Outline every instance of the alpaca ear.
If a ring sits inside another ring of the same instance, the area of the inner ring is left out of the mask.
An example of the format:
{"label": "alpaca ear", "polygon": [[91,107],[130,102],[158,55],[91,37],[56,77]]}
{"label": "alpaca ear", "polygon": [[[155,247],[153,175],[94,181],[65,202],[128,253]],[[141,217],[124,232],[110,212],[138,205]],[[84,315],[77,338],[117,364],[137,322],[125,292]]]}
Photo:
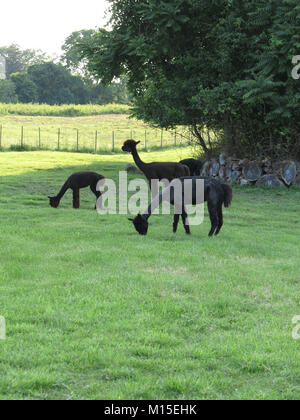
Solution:
{"label": "alpaca ear", "polygon": [[137,143],[136,141],[136,145],[140,144],[141,142],[142,141],[138,141]]}
{"label": "alpaca ear", "polygon": [[134,222],[134,219],[130,218],[127,219],[131,222]]}

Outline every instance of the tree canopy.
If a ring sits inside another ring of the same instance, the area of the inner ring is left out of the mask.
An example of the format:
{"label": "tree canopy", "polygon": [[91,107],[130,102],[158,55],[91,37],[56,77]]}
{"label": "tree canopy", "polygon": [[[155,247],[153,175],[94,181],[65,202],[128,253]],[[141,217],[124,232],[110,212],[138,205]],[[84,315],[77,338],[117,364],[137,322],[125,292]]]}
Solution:
{"label": "tree canopy", "polygon": [[9,78],[11,74],[19,72],[25,73],[29,66],[34,64],[38,64],[49,60],[49,58],[46,54],[39,50],[28,49],[22,50],[17,44],[13,44],[5,47],[0,47],[0,54],[5,58],[6,62],[6,77]]}
{"label": "tree canopy", "polygon": [[76,31],[69,35],[62,46],[63,54],[60,61],[66,67],[73,73],[77,73],[81,74],[84,78],[89,78],[89,73],[88,69],[87,62],[82,56],[81,48],[80,47],[82,43],[87,43],[93,36],[96,30],[79,30],[81,31]]}
{"label": "tree canopy", "polygon": [[8,80],[0,80],[0,101],[4,102],[5,103],[15,103],[18,101],[18,97],[17,97],[15,84],[12,81]]}
{"label": "tree canopy", "polygon": [[61,65],[58,65],[51,62],[47,63],[39,64],[29,67],[28,71],[28,75],[33,82],[37,86],[38,98],[38,102],[42,103],[46,103],[51,105],[56,104],[68,104],[72,103],[79,104],[83,104],[88,102],[88,91],[80,77],[72,76],[68,70]]}
{"label": "tree canopy", "polygon": [[37,86],[31,79],[27,73],[16,73],[11,75],[10,80],[15,86],[15,92],[20,103],[26,103],[37,102],[38,100],[38,90]]}
{"label": "tree canopy", "polygon": [[86,43],[96,31],[92,30],[83,30],[72,33],[66,40],[62,48],[64,52],[59,63],[55,62],[48,57],[42,51],[28,50],[22,50],[18,45],[12,45],[8,47],[1,47],[0,52],[6,60],[6,81],[1,81],[0,98],[0,102],[20,102],[24,103],[35,102],[51,104],[81,104],[92,103],[99,104],[116,103],[127,104],[130,100],[127,89],[125,78],[115,81],[109,86],[105,86],[97,80],[93,79],[87,69],[85,60],[79,55],[79,46],[83,39]]}
{"label": "tree canopy", "polygon": [[211,145],[215,147],[219,144],[234,153],[244,153],[250,155],[268,155],[299,154],[300,146],[299,126],[300,112],[298,103],[300,98],[300,83],[291,77],[293,56],[300,52],[300,4],[297,0],[179,0],[172,2],[165,0],[109,0],[111,7],[111,31],[98,31],[86,43],[82,43],[82,56],[88,60],[89,71],[106,83],[125,75],[128,79],[129,88],[134,97],[134,114],[145,121],[167,128],[182,125],[189,126],[205,151],[210,151],[210,142],[205,135],[206,129],[214,133],[218,142]]}

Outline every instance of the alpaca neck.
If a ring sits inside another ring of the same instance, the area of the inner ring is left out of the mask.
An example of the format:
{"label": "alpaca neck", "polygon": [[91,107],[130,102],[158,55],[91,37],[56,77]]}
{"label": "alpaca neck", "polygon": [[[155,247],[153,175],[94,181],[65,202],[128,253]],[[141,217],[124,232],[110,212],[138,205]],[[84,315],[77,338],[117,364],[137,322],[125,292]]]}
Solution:
{"label": "alpaca neck", "polygon": [[140,158],[138,153],[136,149],[133,149],[132,154],[133,158],[135,162],[135,163],[139,169],[143,172],[147,168],[147,164],[143,162]]}
{"label": "alpaca neck", "polygon": [[150,205],[149,205],[147,209],[142,215],[146,220],[148,220],[152,214],[160,205],[163,202],[164,198],[164,194],[165,190],[161,192],[152,200],[152,201]]}
{"label": "alpaca neck", "polygon": [[66,183],[65,183],[56,197],[56,198],[59,202],[65,194],[66,192],[69,188],[69,181],[68,179]]}

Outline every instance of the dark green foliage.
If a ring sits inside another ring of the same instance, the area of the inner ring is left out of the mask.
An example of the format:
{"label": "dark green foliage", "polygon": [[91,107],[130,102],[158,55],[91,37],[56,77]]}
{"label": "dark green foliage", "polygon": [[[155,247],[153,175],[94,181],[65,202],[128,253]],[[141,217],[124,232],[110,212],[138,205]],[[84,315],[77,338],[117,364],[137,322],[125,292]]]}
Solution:
{"label": "dark green foliage", "polygon": [[0,102],[5,103],[15,103],[19,100],[16,94],[16,90],[15,86],[13,82],[9,80],[0,80]]}
{"label": "dark green foliage", "polygon": [[9,103],[14,102],[28,103],[33,102],[46,103],[50,105],[59,104],[85,104],[90,103],[102,105],[110,103],[129,104],[130,98],[127,90],[126,81],[124,77],[108,86],[104,86],[97,80],[93,79],[88,71],[85,60],[81,58],[80,45],[82,41],[88,42],[96,31],[92,30],[82,30],[71,34],[67,39],[62,47],[64,53],[61,59],[61,64],[57,64],[50,60],[45,54],[40,51],[30,50],[21,50],[20,46],[14,45],[0,48],[0,53],[6,60],[6,75],[12,82],[1,84],[1,92],[0,101]]}
{"label": "dark green foliage", "polygon": [[299,155],[300,146],[299,127],[300,113],[298,104],[300,97],[300,83],[291,77],[293,56],[300,54],[300,6],[298,0],[242,0],[178,0],[174,2],[163,0],[110,0],[112,16],[112,30],[95,33],[88,42],[82,43],[82,52],[89,62],[89,71],[104,82],[110,82],[116,77],[127,76],[130,90],[135,97],[135,115],[143,120],[166,128],[181,125],[190,126],[205,152],[214,147],[202,133],[207,129],[215,134],[219,144],[235,155],[258,156]]}
{"label": "dark green foliage", "polygon": [[38,101],[38,90],[36,85],[30,78],[27,73],[16,73],[11,75],[10,79],[14,84],[16,89],[16,93],[18,97],[19,102],[24,103],[33,103]]}
{"label": "dark green foliage", "polygon": [[61,65],[58,65],[51,62],[31,66],[28,70],[28,74],[30,78],[35,84],[38,90],[38,101],[41,103],[46,103],[51,105],[69,103],[81,104],[88,103],[88,92],[81,78],[74,76],[65,68]]}

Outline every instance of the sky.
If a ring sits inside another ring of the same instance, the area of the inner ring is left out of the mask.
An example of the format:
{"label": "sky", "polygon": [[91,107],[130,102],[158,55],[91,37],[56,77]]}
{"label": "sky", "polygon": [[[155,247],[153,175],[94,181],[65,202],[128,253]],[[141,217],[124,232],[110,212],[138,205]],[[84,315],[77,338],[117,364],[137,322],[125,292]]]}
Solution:
{"label": "sky", "polygon": [[24,49],[39,49],[52,56],[58,56],[61,52],[61,47],[67,37],[74,31],[84,29],[89,29],[104,26],[108,19],[105,15],[105,11],[108,6],[108,2],[104,0],[53,0],[49,1],[41,0],[1,0],[0,15],[0,46],[7,46],[15,43],[19,45]]}

